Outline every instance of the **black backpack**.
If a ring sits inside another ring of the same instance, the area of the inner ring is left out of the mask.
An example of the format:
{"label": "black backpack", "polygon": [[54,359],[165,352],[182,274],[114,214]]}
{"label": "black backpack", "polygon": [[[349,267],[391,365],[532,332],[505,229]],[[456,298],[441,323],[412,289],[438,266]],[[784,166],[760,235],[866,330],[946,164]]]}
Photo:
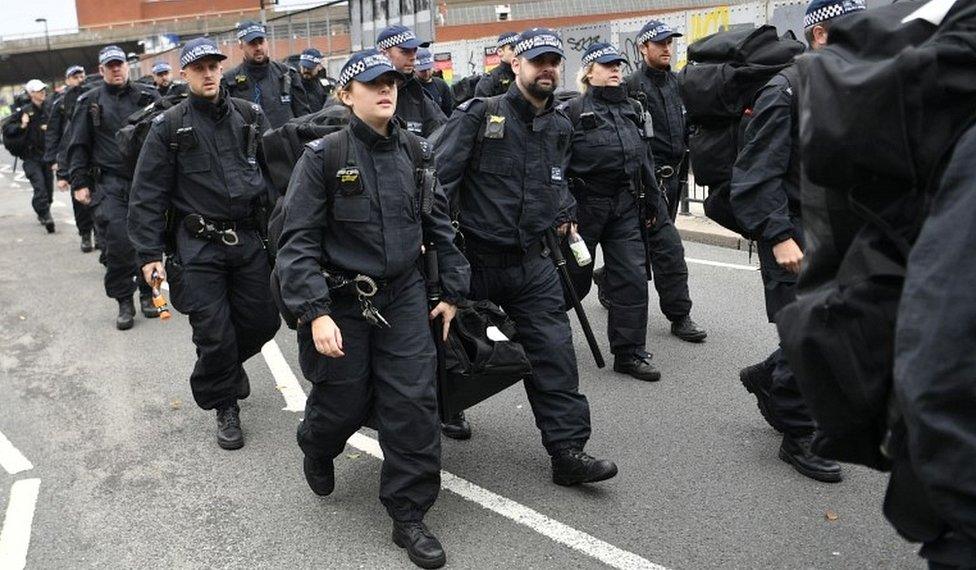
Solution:
{"label": "black backpack", "polygon": [[350,110],[342,105],[331,105],[318,112],[291,119],[279,128],[269,130],[263,134],[265,160],[272,182],[280,195],[284,194],[294,167],[304,150],[304,144],[341,130],[349,123]]}
{"label": "black backpack", "polygon": [[[812,448],[821,456],[884,470],[891,468],[890,435],[900,422],[897,404],[892,395],[895,328],[909,254],[927,215],[930,197],[938,187],[942,171],[959,137],[973,124],[976,107],[976,4],[957,2],[938,29],[923,21],[901,22],[921,4],[909,1],[846,16],[831,24],[830,44],[815,57],[799,58],[801,116],[817,117],[801,123],[805,225],[809,242],[817,245],[809,250],[799,282],[797,300],[780,311],[777,324],[783,349],[818,427]],[[816,279],[808,275],[808,268],[816,268]]]}
{"label": "black backpack", "polygon": [[[352,133],[348,129],[344,128],[324,136],[326,152],[324,169],[328,186],[325,191],[330,194],[334,193],[335,174],[340,168],[356,165],[350,150]],[[279,240],[283,230],[284,218],[284,195],[277,200],[269,216],[266,247],[273,264],[277,254]],[[424,151],[424,143],[421,138],[408,132],[404,128],[400,130],[401,136],[406,138],[406,147],[416,169],[422,169],[433,160],[429,144]],[[287,326],[293,330],[297,328],[297,316],[291,313],[285,305],[281,296],[280,283],[276,267],[273,267],[271,273],[271,291],[276,304]]]}
{"label": "black backpack", "polygon": [[743,29],[719,32],[692,43],[688,48],[688,64],[676,75],[690,126],[689,146],[691,167],[697,182],[710,188],[705,204],[705,214],[724,227],[751,238],[733,217],[730,202],[730,184],[743,130],[743,119],[754,102],[758,92],[773,76],[789,67],[796,56],[804,51],[804,45],[789,35],[779,38],[775,26],[765,25],[755,29]]}
{"label": "black backpack", "polygon": [[16,158],[23,159],[28,150],[27,131],[20,129],[20,123],[19,123],[21,108],[17,108],[7,117],[0,122],[0,133],[2,133],[2,142],[5,149]]}
{"label": "black backpack", "polygon": [[167,96],[131,114],[125,121],[125,125],[116,132],[116,142],[121,152],[123,174],[127,174],[131,178],[134,174],[140,152],[148,135],[153,119],[167,110],[176,106],[187,98],[187,94],[180,94],[173,96]]}

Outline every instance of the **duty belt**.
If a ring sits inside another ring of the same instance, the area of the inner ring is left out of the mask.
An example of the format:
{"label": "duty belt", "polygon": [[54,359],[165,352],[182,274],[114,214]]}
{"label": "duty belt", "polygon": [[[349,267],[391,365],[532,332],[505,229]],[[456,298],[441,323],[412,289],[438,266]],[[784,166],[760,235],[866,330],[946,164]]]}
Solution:
{"label": "duty belt", "polygon": [[532,257],[548,255],[548,250],[542,240],[535,242],[524,251],[508,250],[486,246],[480,250],[468,240],[465,255],[472,266],[492,268],[503,268],[521,265],[525,260]]}
{"label": "duty belt", "polygon": [[385,288],[389,285],[389,281],[383,280],[378,280],[366,275],[332,270],[323,270],[329,289],[335,291],[344,291],[348,294],[356,296],[359,302],[363,317],[370,325],[379,328],[390,328],[390,324],[380,313],[373,304],[371,300],[381,288]]}
{"label": "duty belt", "polygon": [[191,237],[202,239],[234,246],[239,244],[239,231],[259,229],[253,219],[246,219],[238,221],[228,221],[209,219],[197,214],[188,214],[183,219],[183,223]]}

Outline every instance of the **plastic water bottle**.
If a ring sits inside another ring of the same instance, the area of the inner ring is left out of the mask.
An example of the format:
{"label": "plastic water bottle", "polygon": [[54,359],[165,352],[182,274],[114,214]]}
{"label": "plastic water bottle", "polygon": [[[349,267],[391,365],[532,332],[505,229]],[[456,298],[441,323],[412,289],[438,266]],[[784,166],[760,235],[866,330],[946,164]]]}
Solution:
{"label": "plastic water bottle", "polygon": [[568,240],[570,248],[579,267],[583,267],[588,265],[593,261],[587,246],[578,233],[570,233]]}

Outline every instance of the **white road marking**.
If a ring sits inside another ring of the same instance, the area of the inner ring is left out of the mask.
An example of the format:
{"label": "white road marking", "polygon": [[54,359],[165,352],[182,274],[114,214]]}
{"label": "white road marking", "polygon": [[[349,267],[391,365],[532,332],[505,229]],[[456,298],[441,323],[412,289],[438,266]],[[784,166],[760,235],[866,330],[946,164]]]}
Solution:
{"label": "white road marking", "polygon": [[19,172],[15,174],[14,178],[14,182],[25,182],[25,183],[29,182],[27,178],[26,177],[25,173],[21,172]]}
{"label": "white road marking", "polygon": [[2,173],[7,174],[12,173],[12,165],[7,164],[5,165],[0,165],[0,173]]}
{"label": "white road marking", "polygon": [[0,432],[0,464],[8,474],[13,475],[33,468],[32,463]]}
{"label": "white road marking", "polygon": [[30,540],[32,523],[40,485],[40,479],[24,479],[15,482],[11,487],[10,497],[0,536],[0,568],[12,570],[19,570],[25,567]]}
{"label": "white road marking", "polygon": [[[441,471],[441,487],[527,528],[615,568],[623,570],[639,569],[654,570],[668,570],[663,566],[653,563],[635,554],[618,548],[586,533],[572,528],[530,508],[492,492],[446,471]],[[275,341],[271,340],[263,347],[262,352],[282,393],[288,402],[288,394],[280,387],[293,381],[301,396],[301,411],[304,410],[305,394]],[[384,457],[376,439],[357,432],[346,442],[351,446],[380,460]],[[288,410],[293,404],[289,402]]]}
{"label": "white road marking", "polygon": [[65,218],[64,220],[63,218],[63,223],[70,224],[68,225],[76,226],[76,223],[74,219]]}
{"label": "white road marking", "polygon": [[685,259],[689,263],[711,266],[742,270],[751,271],[758,271],[760,267],[756,266],[736,264],[713,261],[702,259],[686,257]]}
{"label": "white road marking", "polygon": [[306,400],[306,395],[283,355],[275,340],[271,340],[262,347],[262,354],[276,381],[276,387],[282,394],[286,402],[286,406],[282,411],[304,412]]}

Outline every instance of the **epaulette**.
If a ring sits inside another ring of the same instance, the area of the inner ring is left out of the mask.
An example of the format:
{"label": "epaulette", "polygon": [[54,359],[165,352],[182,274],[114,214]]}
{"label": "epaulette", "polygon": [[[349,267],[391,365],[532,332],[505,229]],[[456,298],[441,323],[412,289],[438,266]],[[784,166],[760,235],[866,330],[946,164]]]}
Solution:
{"label": "epaulette", "polygon": [[324,137],[322,138],[316,139],[305,144],[305,147],[313,151],[313,152],[317,152],[321,151],[324,147]]}
{"label": "epaulette", "polygon": [[483,101],[483,97],[473,97],[473,98],[466,100],[456,107],[463,112],[467,112],[469,108],[474,102],[479,101]]}

